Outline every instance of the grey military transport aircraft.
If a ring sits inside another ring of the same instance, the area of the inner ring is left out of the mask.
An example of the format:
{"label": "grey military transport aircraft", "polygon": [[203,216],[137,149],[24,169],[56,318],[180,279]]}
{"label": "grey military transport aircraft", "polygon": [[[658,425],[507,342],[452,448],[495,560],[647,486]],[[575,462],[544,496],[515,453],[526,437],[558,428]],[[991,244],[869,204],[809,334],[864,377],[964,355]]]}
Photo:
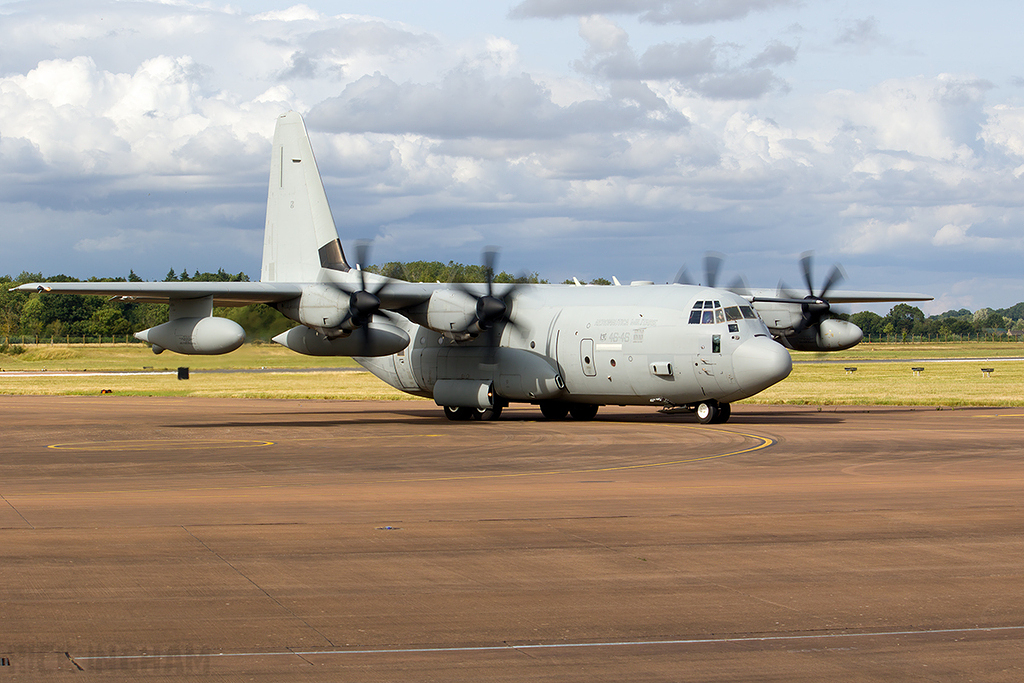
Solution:
{"label": "grey military transport aircraft", "polygon": [[[278,118],[273,144],[260,282],[30,283],[18,290],[115,296],[128,301],[169,303],[169,322],[135,334],[157,353],[168,350],[184,354],[224,354],[240,347],[246,334],[234,321],[212,316],[213,307],[266,303],[299,324],[273,340],[296,352],[318,356],[350,356],[379,378],[403,392],[434,399],[450,420],[494,420],[510,402],[537,404],[546,419],[592,420],[601,405],[649,405],[690,408],[702,424],[727,421],[731,402],[754,395],[789,376],[792,365],[788,349],[828,351],[854,347],[863,335],[854,324],[829,317],[830,303],[928,300],[924,294],[829,292],[842,276],[835,268],[818,295],[812,289],[809,256],[803,260],[808,296],[786,290],[752,290],[740,284],[727,289],[713,286],[719,261],[707,259],[707,285],[694,285],[683,272],[668,285],[604,286],[476,283],[411,283],[363,271],[366,248],[357,249],[358,262],[350,265],[343,250],[302,118],[291,111]],[[494,251],[485,254],[487,273],[494,273]]]}

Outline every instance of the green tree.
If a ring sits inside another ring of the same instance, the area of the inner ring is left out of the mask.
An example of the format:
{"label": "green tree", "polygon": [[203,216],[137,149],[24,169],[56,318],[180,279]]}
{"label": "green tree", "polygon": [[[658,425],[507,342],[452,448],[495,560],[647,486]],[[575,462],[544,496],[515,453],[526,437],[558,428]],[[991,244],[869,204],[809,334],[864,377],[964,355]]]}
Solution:
{"label": "green tree", "polygon": [[901,303],[894,306],[884,320],[886,326],[891,325],[893,334],[903,334],[911,332],[915,324],[923,321],[925,317],[922,311],[916,307]]}
{"label": "green tree", "polygon": [[1009,328],[1001,314],[995,311],[991,311],[981,322],[980,327],[983,330],[1001,330]]}
{"label": "green tree", "polygon": [[94,312],[90,321],[91,325],[90,334],[100,336],[122,337],[127,335],[132,331],[130,325],[117,307],[111,306],[103,306]]}
{"label": "green tree", "polygon": [[849,321],[858,326],[864,332],[865,336],[872,335],[881,335],[885,324],[884,319],[877,314],[869,311],[863,311],[849,316]]}

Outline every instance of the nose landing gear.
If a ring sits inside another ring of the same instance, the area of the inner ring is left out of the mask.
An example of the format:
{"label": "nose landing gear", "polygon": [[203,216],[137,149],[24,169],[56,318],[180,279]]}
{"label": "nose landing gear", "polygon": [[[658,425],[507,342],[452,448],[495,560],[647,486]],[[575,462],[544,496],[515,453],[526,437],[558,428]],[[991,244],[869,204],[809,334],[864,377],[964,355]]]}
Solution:
{"label": "nose landing gear", "polygon": [[699,422],[703,424],[717,424],[727,422],[731,414],[731,409],[730,404],[711,400],[696,403],[695,410]]}

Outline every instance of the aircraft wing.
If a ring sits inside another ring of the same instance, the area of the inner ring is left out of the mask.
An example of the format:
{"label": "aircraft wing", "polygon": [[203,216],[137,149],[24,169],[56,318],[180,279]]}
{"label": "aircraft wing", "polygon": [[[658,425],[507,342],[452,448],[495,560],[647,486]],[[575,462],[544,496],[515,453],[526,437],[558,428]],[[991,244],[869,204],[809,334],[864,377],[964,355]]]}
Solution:
{"label": "aircraft wing", "polygon": [[923,301],[931,301],[934,297],[919,293],[891,292],[847,291],[837,291],[828,292],[827,299],[833,303],[871,303],[894,302]]}
{"label": "aircraft wing", "polygon": [[[347,295],[355,290],[357,285],[353,280],[338,283],[234,282],[42,282],[24,284],[9,290],[14,291],[104,296],[128,302],[166,304],[173,300],[183,300],[213,297],[213,306],[243,306],[255,303],[271,304],[286,301],[301,296],[305,288],[316,285],[334,286]],[[425,302],[436,289],[446,288],[450,285],[411,283],[374,276],[373,287],[377,288],[384,309],[397,310]],[[468,291],[484,291],[481,284],[458,285]],[[386,280],[386,288],[380,288],[380,284]]]}
{"label": "aircraft wing", "polygon": [[[933,297],[921,293],[830,290],[826,297],[830,304],[872,303],[923,301],[931,301]],[[779,290],[763,288],[731,288],[731,291],[754,301],[760,299],[769,300],[781,297]],[[787,298],[799,289],[787,293]]]}
{"label": "aircraft wing", "polygon": [[293,283],[234,282],[74,282],[54,283],[40,282],[23,284],[9,291],[16,291],[105,296],[120,299],[127,302],[152,303],[167,303],[173,300],[198,299],[212,296],[214,306],[242,306],[255,303],[274,303],[288,300],[300,296],[302,292],[302,285]]}

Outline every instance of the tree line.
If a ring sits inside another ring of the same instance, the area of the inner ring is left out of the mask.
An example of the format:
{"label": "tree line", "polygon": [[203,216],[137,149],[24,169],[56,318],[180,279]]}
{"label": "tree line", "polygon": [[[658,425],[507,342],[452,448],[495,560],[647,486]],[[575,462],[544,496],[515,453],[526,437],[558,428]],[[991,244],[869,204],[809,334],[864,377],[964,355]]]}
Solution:
{"label": "tree line", "polygon": [[885,317],[871,312],[862,312],[842,317],[857,325],[862,329],[866,337],[884,336],[901,338],[918,337],[955,338],[989,334],[996,335],[1005,334],[1010,331],[1024,331],[1024,301],[1004,309],[982,308],[972,312],[968,309],[950,310],[938,315],[926,316],[919,308],[903,303],[895,305]]}
{"label": "tree line", "polygon": [[[0,342],[13,337],[62,340],[98,338],[130,338],[133,333],[168,321],[167,305],[131,302],[102,297],[46,293],[9,292],[9,288],[30,282],[80,282],[65,275],[44,276],[40,273],[23,272],[16,277],[0,276]],[[884,336],[900,338],[930,336],[945,338],[1004,333],[1008,330],[1024,330],[1024,301],[1006,309],[955,310],[927,317],[919,308],[899,303],[885,316],[869,312],[837,316],[851,321],[872,337]],[[437,262],[417,261],[413,262],[393,262],[368,267],[366,271],[414,282],[484,282],[488,274],[485,266]],[[270,307],[260,303],[241,307],[217,307],[213,315],[231,319],[243,326],[250,340],[267,340],[295,324]],[[230,274],[221,269],[216,272],[177,273],[171,268],[163,281],[221,282],[250,281],[245,273]],[[495,283],[547,283],[536,273],[513,275],[503,271],[494,275]],[[142,282],[141,278],[131,270],[127,277],[91,278],[85,282]],[[610,285],[608,280],[599,277],[589,284]]]}

